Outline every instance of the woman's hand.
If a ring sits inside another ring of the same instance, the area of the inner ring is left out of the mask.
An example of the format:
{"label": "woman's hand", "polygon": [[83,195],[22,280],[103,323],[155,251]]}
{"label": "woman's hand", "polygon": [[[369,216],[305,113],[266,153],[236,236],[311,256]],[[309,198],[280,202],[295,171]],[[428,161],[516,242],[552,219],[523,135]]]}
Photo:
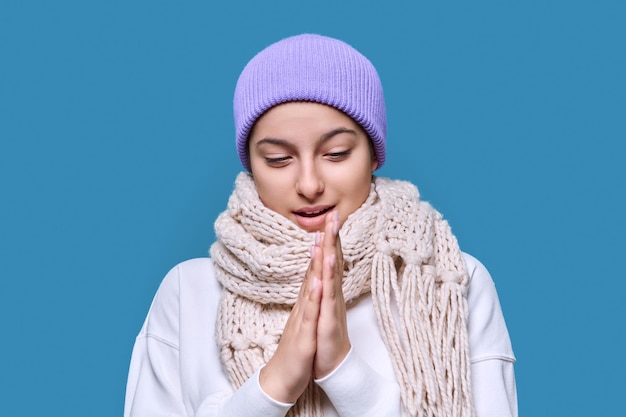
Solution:
{"label": "woman's hand", "polygon": [[318,322],[322,293],[322,256],[319,244],[320,235],[318,233],[315,244],[311,248],[312,258],[304,280],[297,300],[291,312],[278,345],[276,352],[260,373],[260,384],[264,392],[277,401],[286,402],[295,402],[306,388],[312,376],[313,363],[317,349]]}
{"label": "woman's hand", "polygon": [[346,308],[342,289],[343,267],[343,258],[338,232],[340,225],[337,212],[333,211],[326,216],[324,233],[317,233],[315,244],[311,248],[312,258],[297,300],[291,312],[274,355],[260,373],[260,383],[264,392],[276,400],[284,402],[295,402],[305,389],[312,377],[321,378],[332,372],[344,359],[351,347],[347,331]]}
{"label": "woman's hand", "polygon": [[325,229],[321,243],[322,273],[322,288],[321,303],[317,328],[317,347],[313,369],[313,374],[316,379],[324,377],[332,372],[343,360],[351,348],[347,327],[346,310],[342,287],[343,275],[343,256],[338,232],[340,225],[337,211],[333,211],[326,216]]}

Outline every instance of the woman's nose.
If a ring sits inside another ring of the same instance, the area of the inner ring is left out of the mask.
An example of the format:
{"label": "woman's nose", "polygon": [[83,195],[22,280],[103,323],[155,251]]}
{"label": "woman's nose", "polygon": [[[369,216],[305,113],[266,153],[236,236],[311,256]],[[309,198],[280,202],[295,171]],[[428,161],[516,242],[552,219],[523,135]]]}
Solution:
{"label": "woman's nose", "polygon": [[319,196],[324,190],[324,183],[314,163],[304,164],[301,168],[297,179],[296,188],[298,193],[307,199],[311,200]]}

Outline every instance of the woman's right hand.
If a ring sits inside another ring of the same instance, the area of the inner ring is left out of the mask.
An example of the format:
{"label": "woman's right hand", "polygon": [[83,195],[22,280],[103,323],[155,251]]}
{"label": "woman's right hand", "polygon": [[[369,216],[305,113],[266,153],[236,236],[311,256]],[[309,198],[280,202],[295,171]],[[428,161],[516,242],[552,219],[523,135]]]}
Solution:
{"label": "woman's right hand", "polygon": [[260,376],[261,387],[266,394],[278,401],[291,403],[296,401],[305,390],[312,376],[313,366],[317,348],[317,337],[322,291],[321,279],[323,258],[320,243],[320,235],[318,231],[315,244],[311,248],[312,258],[297,300],[291,312],[284,329],[276,351],[265,367],[261,369]]}

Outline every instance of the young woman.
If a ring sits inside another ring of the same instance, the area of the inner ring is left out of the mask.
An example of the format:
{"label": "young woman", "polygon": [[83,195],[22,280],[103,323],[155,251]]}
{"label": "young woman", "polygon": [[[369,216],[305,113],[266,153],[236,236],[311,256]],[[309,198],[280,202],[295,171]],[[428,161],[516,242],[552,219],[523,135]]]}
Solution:
{"label": "young woman", "polygon": [[493,282],[484,267],[474,258],[461,252],[449,227],[438,212],[422,200],[413,184],[376,177],[372,173],[385,163],[386,119],[382,88],[376,70],[364,56],[340,40],[309,34],[284,39],[264,49],[247,64],[236,85],[234,104],[237,152],[246,171],[239,175],[226,209],[215,222],[217,241],[211,248],[211,257],[182,262],[165,277],[133,349],[124,411],[126,417],[161,416],[373,416],[504,417],[517,415],[513,353]]}

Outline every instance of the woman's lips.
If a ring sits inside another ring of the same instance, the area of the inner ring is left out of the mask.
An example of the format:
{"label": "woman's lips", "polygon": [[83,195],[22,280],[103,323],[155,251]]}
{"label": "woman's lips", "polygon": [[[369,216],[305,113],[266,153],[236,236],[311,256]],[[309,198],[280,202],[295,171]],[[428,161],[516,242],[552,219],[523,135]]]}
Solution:
{"label": "woman's lips", "polygon": [[324,214],[331,210],[335,206],[325,206],[327,207],[319,208],[318,207],[312,208],[306,208],[293,212],[298,216],[306,217],[310,218],[319,216]]}
{"label": "woman's lips", "polygon": [[325,222],[325,214],[332,210],[335,206],[317,206],[319,207],[303,208],[292,212],[295,216],[295,220],[299,227],[308,231],[318,230],[322,230],[324,226]]}

